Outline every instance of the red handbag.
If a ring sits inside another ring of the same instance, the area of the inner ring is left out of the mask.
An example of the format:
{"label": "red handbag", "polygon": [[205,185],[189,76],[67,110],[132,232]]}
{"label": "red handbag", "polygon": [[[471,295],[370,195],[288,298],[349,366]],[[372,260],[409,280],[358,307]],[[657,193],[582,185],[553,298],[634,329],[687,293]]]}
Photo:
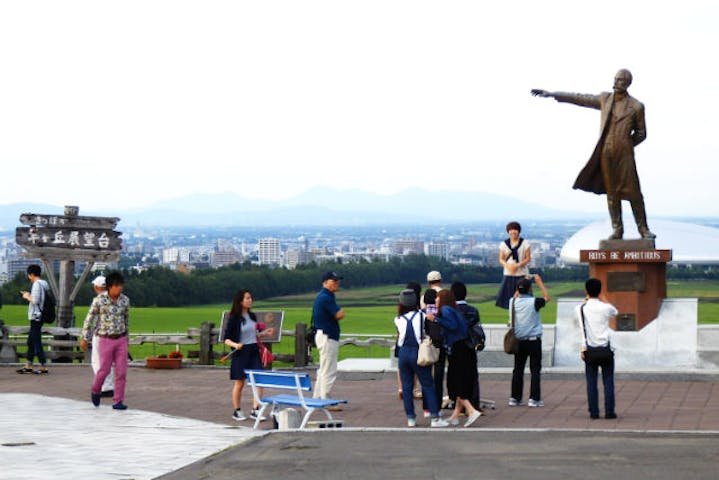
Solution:
{"label": "red handbag", "polygon": [[263,343],[261,341],[258,336],[257,341],[262,367],[268,367],[273,362],[274,356],[267,346]]}

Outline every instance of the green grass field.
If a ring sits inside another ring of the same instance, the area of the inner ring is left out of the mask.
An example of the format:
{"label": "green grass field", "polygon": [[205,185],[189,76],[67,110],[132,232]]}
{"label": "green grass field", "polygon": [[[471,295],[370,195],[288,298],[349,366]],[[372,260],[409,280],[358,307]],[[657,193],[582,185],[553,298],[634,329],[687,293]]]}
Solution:
{"label": "green grass field", "polygon": [[[337,295],[338,302],[348,313],[342,323],[343,334],[373,335],[394,333],[393,319],[396,313],[396,298],[403,285],[384,286],[339,291]],[[176,308],[131,308],[131,331],[135,333],[186,333],[188,328],[197,328],[207,320],[219,327],[221,312],[230,308],[229,304],[223,304]],[[668,297],[699,298],[699,324],[719,324],[719,281],[685,281],[668,283]],[[285,314],[283,330],[292,330],[297,322],[310,323],[311,308],[316,292],[306,294],[277,297],[255,302],[254,310],[283,310]],[[468,301],[479,309],[483,323],[506,323],[508,311],[497,308],[493,303],[499,284],[474,284],[468,286]],[[576,282],[547,283],[548,291],[554,300],[560,297],[581,297],[583,292],[583,284]],[[0,312],[0,316],[8,325],[26,325],[27,306],[5,305]],[[386,348],[375,346],[365,348],[348,346],[341,349],[341,358],[362,357],[384,357],[388,355]],[[170,346],[131,346],[131,353],[136,358],[165,353],[175,349]],[[291,354],[294,349],[294,338],[286,337],[272,349],[277,353]],[[556,302],[550,302],[542,312],[542,319],[545,324],[554,324],[556,319]],[[88,310],[88,306],[77,306],[75,310],[77,326],[81,325]]]}

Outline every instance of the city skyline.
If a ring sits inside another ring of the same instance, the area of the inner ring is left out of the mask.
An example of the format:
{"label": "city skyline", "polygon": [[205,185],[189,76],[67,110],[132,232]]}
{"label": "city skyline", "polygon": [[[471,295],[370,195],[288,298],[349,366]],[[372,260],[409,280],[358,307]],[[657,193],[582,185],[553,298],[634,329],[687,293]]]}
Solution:
{"label": "city skyline", "polygon": [[[402,1],[351,3],[314,0],[265,4],[130,1],[118,6],[90,1],[5,3],[0,8],[0,42],[10,47],[0,52],[5,74],[0,79],[0,154],[5,182],[0,192],[0,204],[27,202],[80,205],[84,212],[143,207],[193,194],[232,192],[259,201],[282,201],[320,187],[390,196],[413,186],[431,191],[480,192],[526,198],[547,208],[605,212],[605,199],[570,189],[575,177],[591,153],[599,127],[599,111],[573,108],[529,96],[530,88],[597,93],[611,89],[614,72],[627,67],[635,74],[630,93],[646,105],[648,138],[635,152],[649,216],[719,216],[719,191],[713,186],[719,149],[713,134],[719,95],[714,85],[719,68],[713,58],[719,7],[710,1],[690,0],[679,5],[551,1],[539,9],[534,2],[488,5],[467,1],[442,4]],[[629,27],[616,35],[606,33],[618,14]]]}

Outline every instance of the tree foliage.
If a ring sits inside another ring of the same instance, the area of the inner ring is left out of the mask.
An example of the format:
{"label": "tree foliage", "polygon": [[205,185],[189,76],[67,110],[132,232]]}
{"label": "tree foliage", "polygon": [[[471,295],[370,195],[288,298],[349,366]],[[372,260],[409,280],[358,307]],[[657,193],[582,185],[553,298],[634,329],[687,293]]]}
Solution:
{"label": "tree foliage", "polygon": [[[165,307],[228,303],[239,288],[249,288],[256,299],[317,291],[320,287],[322,274],[329,270],[334,270],[344,277],[343,288],[353,288],[393,284],[401,284],[413,281],[425,284],[427,271],[436,270],[441,271],[446,284],[459,280],[468,283],[500,283],[502,276],[502,268],[452,264],[439,258],[422,255],[410,255],[386,260],[363,261],[356,263],[330,263],[302,265],[293,270],[253,265],[248,262],[215,269],[207,268],[193,270],[189,273],[179,272],[162,267],[153,267],[143,271],[123,270],[125,281],[125,291],[132,301],[132,305]],[[552,267],[541,270],[544,281],[582,281],[587,278],[588,270],[586,266],[566,268]],[[716,268],[692,266],[668,268],[668,277],[676,279],[719,279],[719,272]],[[23,304],[19,291],[28,289],[27,275],[20,274],[2,286],[2,298],[6,304]],[[89,282],[82,286],[75,301],[76,305],[89,304],[94,294]]]}

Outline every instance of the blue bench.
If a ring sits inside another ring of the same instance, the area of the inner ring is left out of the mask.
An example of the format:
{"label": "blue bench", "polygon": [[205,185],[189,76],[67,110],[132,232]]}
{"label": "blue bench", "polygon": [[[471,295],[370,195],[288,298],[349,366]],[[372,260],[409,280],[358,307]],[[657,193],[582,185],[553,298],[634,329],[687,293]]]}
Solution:
{"label": "blue bench", "polygon": [[[320,410],[324,412],[330,422],[334,421],[331,412],[326,408],[348,403],[347,400],[333,399],[306,398],[303,392],[311,392],[312,388],[309,375],[305,373],[282,371],[250,370],[245,370],[248,382],[252,389],[255,402],[260,406],[254,428],[257,428],[267,407],[271,405],[270,415],[278,414],[278,406],[288,406],[301,407],[305,412],[299,428],[304,428],[313,412]],[[264,395],[260,397],[258,388],[288,390],[292,390],[295,394],[286,394]]]}

